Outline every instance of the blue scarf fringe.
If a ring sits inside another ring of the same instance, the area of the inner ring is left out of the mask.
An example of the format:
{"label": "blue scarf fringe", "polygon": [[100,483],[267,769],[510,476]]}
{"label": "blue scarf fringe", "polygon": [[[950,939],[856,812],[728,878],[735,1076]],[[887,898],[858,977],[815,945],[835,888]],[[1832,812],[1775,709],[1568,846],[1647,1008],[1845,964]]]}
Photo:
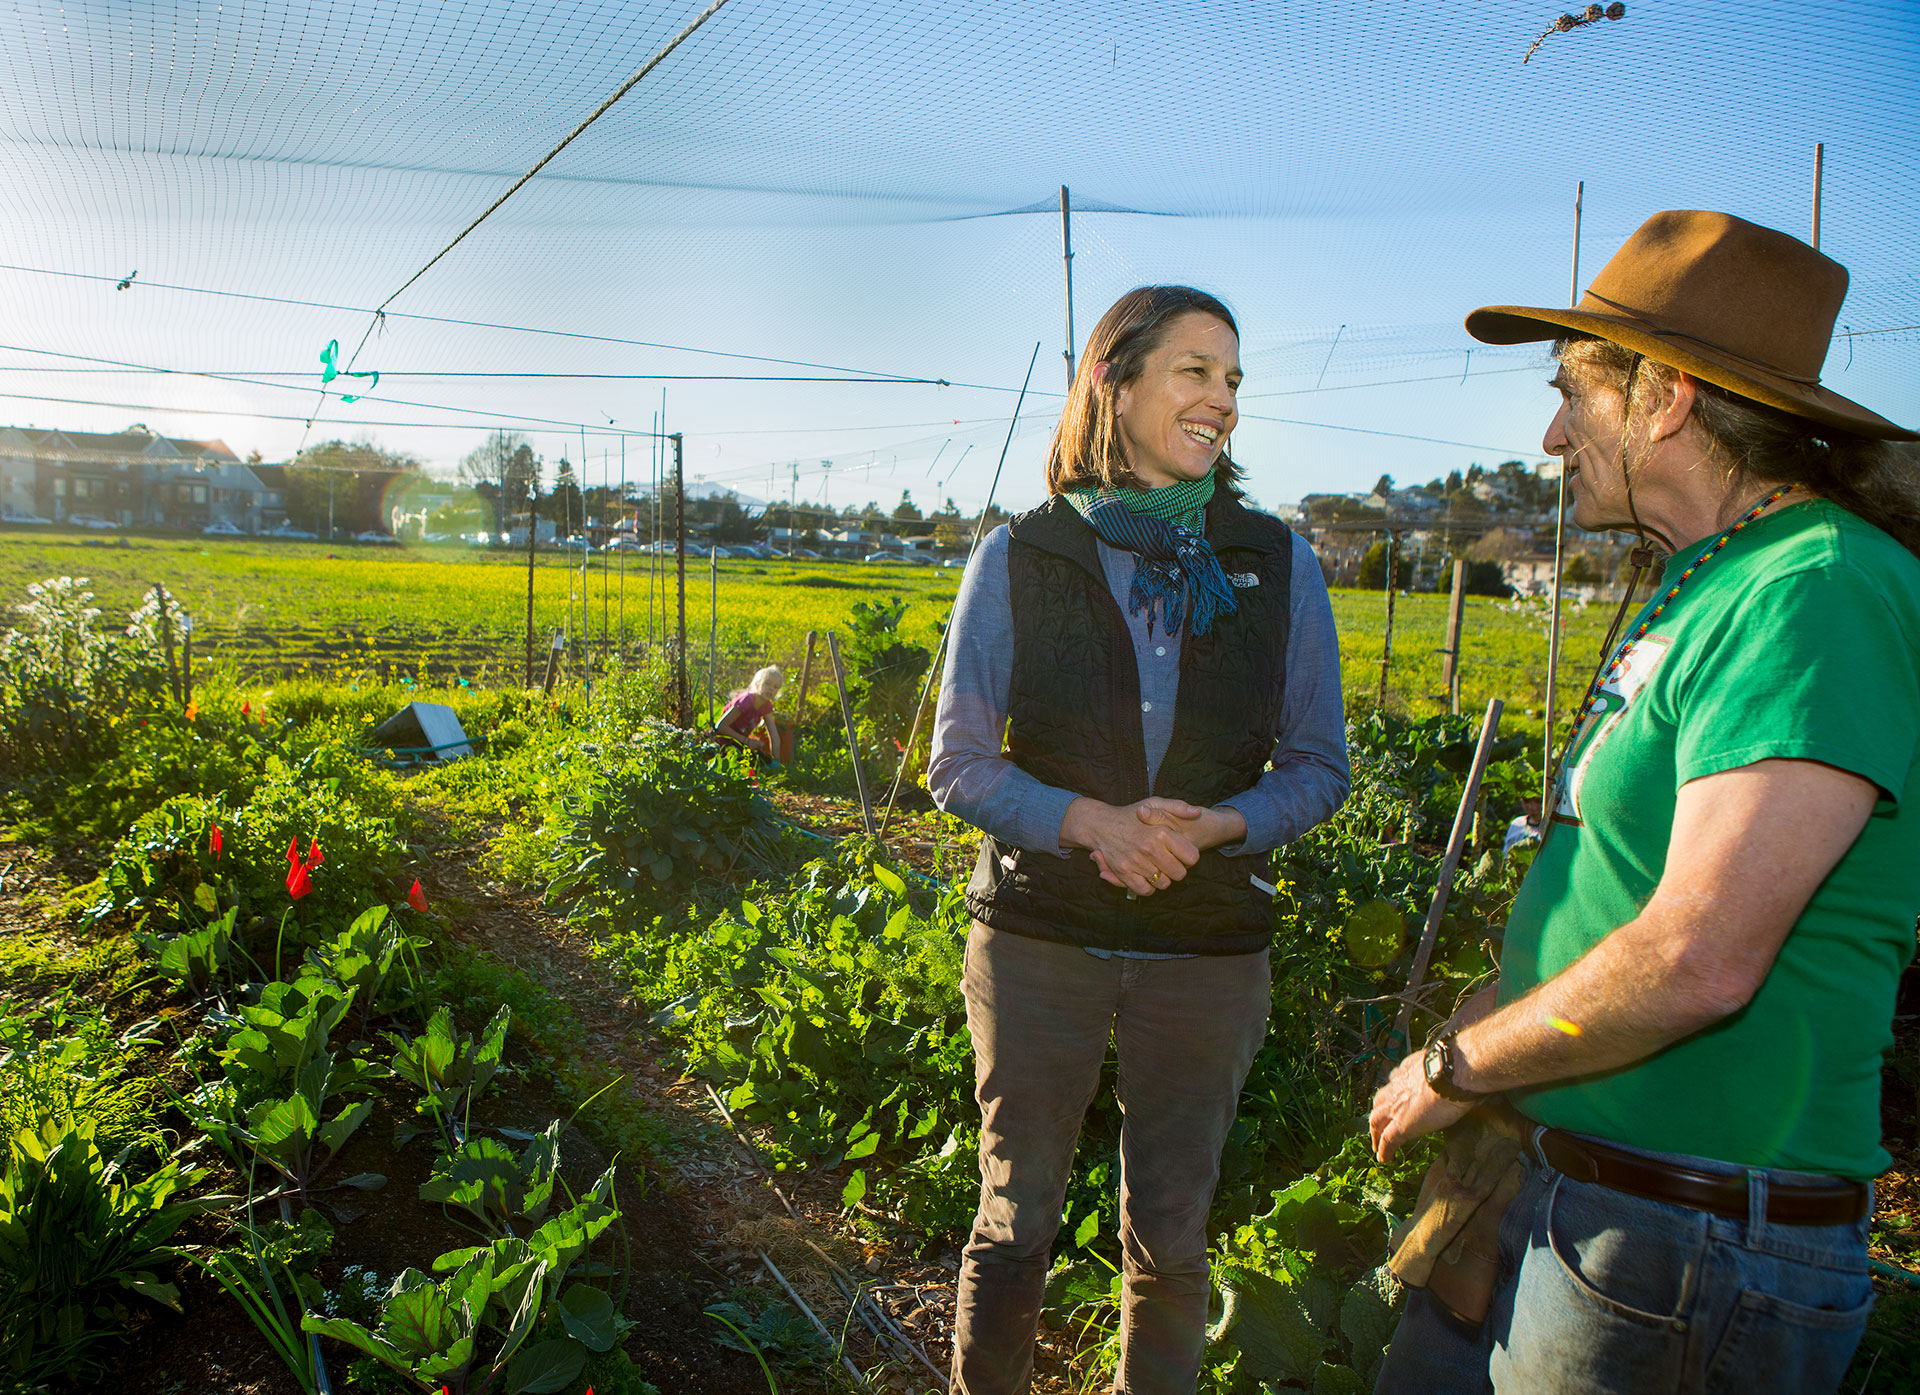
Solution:
{"label": "blue scarf fringe", "polygon": [[1083,511],[1085,519],[1110,546],[1133,552],[1137,557],[1128,601],[1131,614],[1146,613],[1151,635],[1157,616],[1164,634],[1180,634],[1183,619],[1190,619],[1192,635],[1206,636],[1218,615],[1235,612],[1237,605],[1233,591],[1213,549],[1202,535],[1181,525],[1131,512],[1117,498],[1102,498]]}

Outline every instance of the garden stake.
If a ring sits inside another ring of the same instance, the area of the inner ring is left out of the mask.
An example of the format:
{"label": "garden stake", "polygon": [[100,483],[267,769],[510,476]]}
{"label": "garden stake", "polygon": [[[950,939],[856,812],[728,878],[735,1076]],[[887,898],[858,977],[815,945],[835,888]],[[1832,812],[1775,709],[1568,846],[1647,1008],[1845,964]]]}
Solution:
{"label": "garden stake", "polygon": [[[924,681],[909,737],[896,769],[879,835],[883,839],[889,826],[906,766],[917,743],[917,735],[935,676],[939,672],[953,613],[951,608]],[[985,528],[1003,466],[1014,434],[1040,346],[1037,341],[1010,423],[1006,439],[968,551],[969,563]],[[1069,277],[1069,344],[1068,357],[1069,379],[1072,375],[1070,283]],[[1062,188],[1063,220],[1066,212],[1066,190]]]}
{"label": "garden stake", "polygon": [[[768,1255],[763,1251],[758,1251],[763,1264],[798,1308],[830,1345],[834,1345],[834,1336],[821,1320],[805,1302]],[[865,1384],[860,1372],[851,1360],[842,1352],[839,1359],[857,1383]]]}
{"label": "garden stake", "polygon": [[1453,879],[1462,855],[1467,830],[1479,800],[1480,785],[1489,760],[1505,704],[1497,698],[1490,700],[1433,893],[1406,990],[1392,1033],[1382,1049],[1382,1080],[1397,1062],[1395,1054],[1407,1045],[1414,995],[1425,977],[1441,919],[1445,913]]}
{"label": "garden stake", "polygon": [[800,728],[804,721],[806,704],[811,681],[818,632],[810,629],[807,633],[807,646],[802,668],[794,716],[796,748]]}
{"label": "garden stake", "polygon": [[717,620],[718,544],[710,542],[710,604],[709,659],[707,680],[709,708],[708,727],[717,725],[717,713],[715,705],[715,672],[717,660]]}
{"label": "garden stake", "polygon": [[829,655],[834,672],[856,785],[861,804],[865,829],[868,837],[876,840],[879,836],[859,754],[857,734],[836,633],[830,630],[828,634]]}

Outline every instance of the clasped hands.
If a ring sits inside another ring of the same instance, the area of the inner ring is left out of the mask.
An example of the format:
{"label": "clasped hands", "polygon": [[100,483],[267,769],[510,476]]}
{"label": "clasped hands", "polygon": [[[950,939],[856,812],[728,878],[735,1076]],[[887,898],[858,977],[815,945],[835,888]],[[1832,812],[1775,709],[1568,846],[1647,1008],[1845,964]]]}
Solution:
{"label": "clasped hands", "polygon": [[1063,821],[1060,837],[1063,846],[1088,849],[1103,879],[1138,896],[1148,896],[1184,878],[1204,850],[1240,840],[1246,836],[1245,818],[1232,807],[1207,808],[1171,798],[1151,797],[1126,806],[1114,806],[1085,796],[1074,799]]}

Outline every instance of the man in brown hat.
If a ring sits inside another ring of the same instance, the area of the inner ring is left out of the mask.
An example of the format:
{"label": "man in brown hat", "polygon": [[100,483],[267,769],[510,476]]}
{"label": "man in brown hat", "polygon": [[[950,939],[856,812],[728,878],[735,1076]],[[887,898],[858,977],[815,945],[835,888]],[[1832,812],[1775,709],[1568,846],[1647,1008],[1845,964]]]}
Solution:
{"label": "man in brown hat", "polygon": [[1370,1128],[1381,1158],[1480,1109],[1519,1124],[1524,1176],[1498,1224],[1491,1294],[1477,1323],[1440,1299],[1441,1285],[1414,1289],[1376,1389],[1382,1392],[1819,1392],[1838,1388],[1872,1306],[1865,1242],[1873,1179],[1890,1161],[1879,1140],[1879,1079],[1899,975],[1913,954],[1920,887],[1920,474],[1903,429],[1818,384],[1847,277],[1844,268],[1793,238],[1720,213],[1658,213],[1631,237],[1572,311],[1497,305],[1469,315],[1467,329],[1488,343],[1556,340],[1558,408],[1543,447],[1562,458],[1579,526],[1633,531],[1669,560],[1652,598],[1603,659],[1562,756],[1548,830],[1508,918],[1499,984],[1474,998],[1377,1093]]}

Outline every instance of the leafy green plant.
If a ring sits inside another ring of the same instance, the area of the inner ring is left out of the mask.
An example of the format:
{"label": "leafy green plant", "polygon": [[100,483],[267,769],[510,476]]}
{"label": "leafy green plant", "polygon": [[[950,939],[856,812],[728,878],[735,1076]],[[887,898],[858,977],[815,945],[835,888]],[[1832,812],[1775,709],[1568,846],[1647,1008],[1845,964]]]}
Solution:
{"label": "leafy green plant", "polygon": [[368,1031],[374,1018],[396,1010],[401,1004],[386,996],[397,964],[405,991],[410,995],[418,991],[418,975],[409,969],[404,958],[427,946],[425,939],[408,935],[385,905],[365,909],[342,933],[308,952],[308,962],[325,977],[349,992],[362,1032]]}
{"label": "leafy green plant", "polygon": [[702,881],[743,871],[766,872],[776,865],[780,832],[775,812],[754,782],[751,768],[737,750],[716,747],[693,735],[649,721],[624,752],[609,752],[608,764],[594,772],[585,790],[564,804],[557,838],[543,867],[552,899],[578,897],[572,915],[624,926],[652,914]]}
{"label": "leafy green plant", "polygon": [[225,913],[204,926],[170,935],[138,935],[142,948],[154,959],[161,976],[182,987],[197,1002],[216,996],[225,970],[235,951],[235,925],[238,909],[231,906]]}
{"label": "leafy green plant", "polygon": [[[423,1091],[423,1098],[415,1105],[415,1113],[431,1116],[444,1156],[454,1156],[466,1141],[471,1108],[501,1070],[511,1009],[502,1005],[478,1037],[454,1031],[451,1011],[444,1006],[436,1010],[424,1031],[410,1040],[390,1032],[384,1035],[394,1051],[391,1063],[392,1073]],[[396,1131],[396,1145],[402,1145],[424,1130],[403,1125]]]}
{"label": "leafy green plant", "polygon": [[141,1177],[128,1174],[130,1147],[109,1160],[99,1150],[91,1120],[57,1119],[12,1134],[0,1178],[0,1367],[30,1385],[61,1375],[79,1377],[106,1373],[99,1344],[125,1330],[125,1299],[136,1297],[178,1309],[178,1290],[154,1271],[168,1257],[167,1240],[193,1214],[231,1199],[183,1196],[206,1175],[170,1159]]}
{"label": "leafy green plant", "polygon": [[146,1043],[147,1023],[120,1034],[91,1006],[76,1006],[77,995],[69,988],[47,1003],[18,1008],[0,1003],[0,1138],[11,1139],[22,1129],[37,1128],[49,1118],[85,1118],[92,1122],[102,1151],[114,1152],[130,1144],[157,1151],[163,1146],[154,1113],[158,1086],[128,1069]]}
{"label": "leafy green plant", "polygon": [[1210,1327],[1207,1388],[1221,1395],[1254,1395],[1273,1387],[1305,1387],[1330,1395],[1370,1391],[1397,1321],[1403,1290],[1385,1266],[1387,1233],[1392,1217],[1412,1205],[1431,1145],[1422,1146],[1383,1168],[1367,1154],[1364,1140],[1356,1138],[1314,1173],[1273,1194],[1270,1208],[1227,1236],[1214,1260],[1215,1281],[1222,1297],[1222,1317]]}
{"label": "leafy green plant", "polygon": [[[338,1056],[328,1048],[330,1035],[351,1006],[352,998],[339,987],[305,975],[294,982],[267,984],[260,1004],[240,1009],[243,1024],[220,1053],[223,1078],[203,1084],[187,1101],[193,1122],[238,1163],[252,1157],[278,1174],[283,1190],[304,1197],[318,1182],[346,1141],[363,1125],[372,1112],[372,1101],[345,1102],[346,1095],[366,1091],[382,1072],[377,1063]],[[337,1185],[368,1189],[384,1186],[384,1176],[368,1173],[349,1178]]]}
{"label": "leafy green plant", "polygon": [[686,1045],[692,1067],[720,1087],[728,1105],[748,1124],[767,1128],[766,1144],[777,1165],[855,1166],[842,1195],[846,1203],[889,1204],[914,1226],[946,1228],[963,1224],[976,1192],[971,1057],[958,981],[967,914],[958,888],[910,894],[905,878],[863,849],[852,849],[839,860],[808,863],[789,894],[748,901],[690,934],[663,918],[647,931],[605,940],[604,952],[623,957],[642,999],[657,1005],[653,1025]]}
{"label": "leafy green plant", "polygon": [[486,1134],[470,1137],[445,1159],[419,1191],[420,1200],[465,1211],[487,1235],[497,1238],[514,1234],[515,1221],[534,1227],[540,1224],[552,1202],[558,1182],[560,1120],[555,1120],[542,1132],[529,1138],[517,1159],[507,1145]]}
{"label": "leafy green plant", "polygon": [[886,601],[858,601],[852,605],[849,618],[851,636],[845,647],[849,693],[861,717],[862,758],[891,770],[909,733],[931,655],[929,648],[905,641],[900,630],[908,608],[904,596],[895,596]]}
{"label": "leafy green plant", "polygon": [[[486,1246],[448,1252],[434,1261],[434,1270],[449,1276],[438,1281],[411,1268],[397,1278],[373,1329],[347,1318],[310,1315],[303,1320],[304,1330],[347,1343],[430,1391],[445,1386],[451,1395],[538,1395],[562,1390],[583,1371],[589,1352],[608,1352],[626,1329],[607,1293],[582,1283],[565,1284],[567,1273],[618,1216],[610,1206],[592,1197],[545,1223],[525,1239],[506,1237]],[[557,1327],[556,1335],[529,1343],[537,1327]]]}

